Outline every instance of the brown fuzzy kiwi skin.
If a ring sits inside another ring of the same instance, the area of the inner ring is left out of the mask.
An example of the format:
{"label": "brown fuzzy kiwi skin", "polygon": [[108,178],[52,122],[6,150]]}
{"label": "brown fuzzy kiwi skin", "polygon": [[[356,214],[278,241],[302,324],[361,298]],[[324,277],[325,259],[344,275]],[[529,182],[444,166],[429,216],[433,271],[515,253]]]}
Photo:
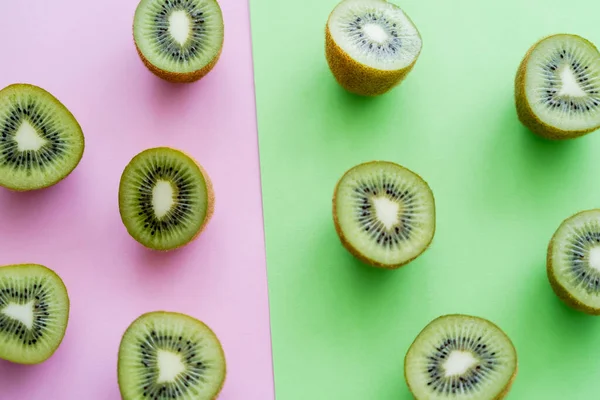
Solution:
{"label": "brown fuzzy kiwi skin", "polygon": [[[206,214],[203,223],[196,234],[187,242],[169,249],[157,249],[149,247],[138,241],[141,244],[148,249],[159,252],[167,252],[179,249],[193,242],[205,230],[213,215],[214,215],[216,198],[213,185],[210,176],[201,164],[188,154],[180,150],[170,147],[158,147],[153,149],[169,149],[180,153],[191,159],[199,169],[203,176],[206,185],[207,199]],[[119,203],[121,203],[123,190],[123,179],[121,178],[119,189]],[[135,237],[125,224],[125,220],[120,207],[119,208],[121,218],[129,234],[135,239]],[[146,151],[151,149],[147,149],[139,153],[128,163],[129,166],[136,158],[140,156]],[[122,177],[127,169],[127,165],[122,173]]]}
{"label": "brown fuzzy kiwi skin", "polygon": [[427,183],[421,176],[401,165],[387,161],[375,160],[359,164],[347,170],[337,182],[335,186],[332,202],[332,212],[335,229],[344,248],[352,254],[356,258],[362,262],[373,267],[390,270],[396,270],[408,264],[413,261],[425,252],[430,246],[435,235],[436,229],[435,198],[432,192],[433,206],[433,230],[431,238],[422,251],[417,254],[413,257],[399,264],[384,264],[371,259],[362,253],[351,244],[344,234],[339,222],[337,208],[337,197],[338,189],[345,176],[355,168],[371,164],[384,163],[391,164],[402,169],[407,170],[415,175],[428,187],[430,186]]}
{"label": "brown fuzzy kiwi skin", "polygon": [[371,97],[379,96],[388,92],[400,84],[414,67],[420,53],[415,58],[413,62],[405,68],[398,70],[378,70],[363,64],[355,60],[340,47],[333,39],[328,24],[326,30],[325,50],[327,63],[334,77],[340,86],[349,92],[360,96]]}
{"label": "brown fuzzy kiwi skin", "polygon": [[166,71],[155,66],[145,57],[139,48],[136,42],[136,50],[145,66],[155,75],[166,81],[174,83],[192,83],[199,80],[208,74],[215,66],[220,58],[222,51],[223,42],[222,41],[220,50],[208,64],[201,69],[187,73],[179,73]]}
{"label": "brown fuzzy kiwi skin", "polygon": [[[176,315],[190,319],[194,319],[195,321],[203,326],[216,338],[219,345],[219,349],[222,356],[223,360],[225,360],[224,364],[223,379],[219,387],[214,395],[211,400],[217,400],[222,390],[227,379],[227,372],[228,374],[226,359],[224,350],[222,345],[218,337],[212,329],[207,325],[203,322],[189,315],[181,313],[169,311],[152,311],[141,315],[132,322],[127,329],[123,335],[123,337],[128,330],[132,328],[134,324],[145,317],[156,314],[165,314]],[[122,384],[120,377],[120,363],[118,363],[117,372],[117,379],[119,386]],[[123,351],[119,347],[119,355]]]}
{"label": "brown fuzzy kiwi skin", "polygon": [[[510,337],[496,324],[486,319],[463,314],[448,314],[437,317],[424,327],[409,347],[409,350],[423,332],[428,326],[441,319],[449,317],[457,317],[468,318],[478,320],[483,320],[495,327],[502,334],[503,334],[510,344],[513,353],[515,357],[515,368],[509,380],[502,391],[495,396],[492,400],[500,400],[505,399],[513,385],[518,372],[518,357],[516,349]],[[409,382],[407,372],[408,351],[406,352],[404,363],[404,377],[408,387],[414,399],[419,400],[426,400],[417,398],[414,391]]]}
{"label": "brown fuzzy kiwi skin", "polygon": [[69,109],[51,93],[44,89],[35,85],[24,83],[14,83],[1,90],[5,90],[19,87],[26,88],[30,88],[36,90],[41,90],[47,93],[55,104],[64,109],[67,114],[71,117],[76,127],[81,134],[82,146],[81,152],[78,154],[78,158],[74,168],[66,173],[63,177],[53,182],[34,188],[25,188],[11,187],[0,185],[4,188],[12,192],[19,193],[49,188],[63,181],[74,172],[81,160],[85,151],[85,137],[82,129],[78,121]]}
{"label": "brown fuzzy kiwi skin", "polygon": [[49,268],[43,265],[34,263],[28,264],[22,263],[20,264],[6,265],[0,266],[0,268],[11,267],[36,267],[44,269],[47,272],[55,277],[57,282],[62,286],[66,294],[66,304],[67,312],[65,324],[65,332],[57,343],[55,348],[52,351],[47,357],[36,362],[26,362],[8,359],[5,360],[16,364],[29,365],[34,365],[41,364],[50,359],[56,352],[61,345],[64,340],[67,328],[68,328],[70,317],[70,299],[68,291],[62,279],[56,272]]}
{"label": "brown fuzzy kiwi skin", "polygon": [[560,283],[556,277],[554,271],[554,267],[552,259],[552,255],[554,246],[558,233],[564,225],[568,223],[571,219],[589,211],[600,211],[600,210],[589,210],[585,211],[581,211],[564,220],[553,235],[549,243],[547,250],[547,266],[546,271],[549,282],[556,296],[564,303],[573,309],[595,317],[600,315],[600,308],[594,308],[583,303],[578,300],[562,285]]}
{"label": "brown fuzzy kiwi skin", "polygon": [[539,119],[533,111],[526,96],[525,84],[527,76],[527,65],[532,53],[537,47],[543,41],[556,36],[569,36],[578,38],[590,44],[593,48],[597,50],[596,46],[588,40],[577,35],[567,34],[555,34],[543,38],[530,47],[519,65],[515,79],[515,87],[514,92],[517,114],[519,121],[532,132],[540,137],[551,140],[567,140],[581,137],[599,129],[600,125],[584,130],[577,130],[565,131],[549,125]]}

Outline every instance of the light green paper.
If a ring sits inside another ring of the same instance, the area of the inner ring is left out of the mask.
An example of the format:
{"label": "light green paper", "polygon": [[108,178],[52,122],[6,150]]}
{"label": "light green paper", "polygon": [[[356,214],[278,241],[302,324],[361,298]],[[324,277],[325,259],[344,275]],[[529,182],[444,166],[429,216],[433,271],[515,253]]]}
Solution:
{"label": "light green paper", "polygon": [[[559,32],[577,33],[600,45],[600,2],[593,0],[574,2],[552,0],[438,1],[409,0],[399,3],[417,25],[423,37],[423,51],[413,71],[399,88],[379,98],[360,98],[343,92],[330,74],[324,56],[324,26],[337,0],[306,0],[302,2],[251,0],[254,52],[276,388],[277,400],[386,400],[410,398],[403,376],[404,355],[417,333],[434,318],[447,313],[465,313],[488,318],[506,331],[518,350],[519,372],[508,399],[576,400],[598,398],[600,375],[600,319],[569,310],[553,295],[544,272],[547,243],[562,220],[577,211],[600,206],[600,132],[572,142],[548,142],[533,136],[517,120],[513,97],[513,80],[521,59],[532,44],[544,36]],[[431,248],[420,259],[397,271],[377,271],[354,260],[341,246],[334,230],[331,214],[331,199],[335,183],[349,167],[375,158],[397,162],[419,173],[431,186],[437,202],[437,231]]]}

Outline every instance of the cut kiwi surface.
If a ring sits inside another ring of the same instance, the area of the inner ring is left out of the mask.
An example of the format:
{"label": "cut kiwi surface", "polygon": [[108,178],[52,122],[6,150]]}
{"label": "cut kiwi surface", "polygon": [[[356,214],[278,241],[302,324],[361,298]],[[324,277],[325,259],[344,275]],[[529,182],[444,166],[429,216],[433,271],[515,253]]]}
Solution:
{"label": "cut kiwi surface", "polygon": [[515,81],[515,99],[519,120],[534,133],[544,138],[557,140],[577,138],[600,128],[600,53],[592,43],[580,36],[569,34],[558,34],[541,39],[531,47],[520,64]]}
{"label": "cut kiwi surface", "polygon": [[498,326],[487,320],[472,316],[455,314],[442,316],[429,323],[418,335],[405,356],[405,378],[410,390],[417,400],[499,400],[506,396],[517,373],[517,355],[515,347],[509,338]]}
{"label": "cut kiwi surface", "polygon": [[191,158],[179,150],[166,147],[147,149],[135,156],[126,167],[122,175],[119,190],[119,204],[122,221],[131,236],[146,247],[157,250],[171,250],[187,244],[199,235],[213,215],[215,199],[211,181],[205,170]]}
{"label": "cut kiwi surface", "polygon": [[0,186],[17,191],[25,191],[39,189],[54,185],[70,174],[80,162],[84,149],[84,137],[80,125],[68,109],[54,96],[42,88],[28,84],[13,84],[0,90]]}
{"label": "cut kiwi surface", "polygon": [[224,384],[226,376],[226,362],[222,345],[213,331],[202,322],[188,315],[171,312],[157,311],[144,314],[134,321],[126,331],[121,341],[118,357],[118,380],[123,400],[171,399],[194,400],[209,400],[217,398]]}
{"label": "cut kiwi surface", "polygon": [[394,269],[406,264],[420,255],[429,247],[435,233],[435,203],[433,194],[427,183],[415,173],[395,163],[384,161],[373,161],[357,165],[347,171],[337,183],[333,198],[333,216],[335,227],[343,245],[356,257],[364,262],[376,267]]}
{"label": "cut kiwi surface", "polygon": [[413,68],[421,52],[422,40],[417,28],[403,10],[391,3],[383,0],[343,0],[334,9],[330,15],[326,25],[326,57],[329,67],[338,83],[349,92],[365,96],[376,96],[386,93],[399,84]]}
{"label": "cut kiwi surface", "polygon": [[192,82],[200,79],[210,72],[217,63],[221,53],[224,40],[224,23],[220,6],[216,0],[142,0],[138,5],[135,13],[133,29],[135,45],[142,60],[148,69],[158,76],[166,80],[174,82]]}
{"label": "cut kiwi surface", "polygon": [[56,273],[44,266],[35,264],[20,264],[0,267],[0,358],[16,363],[25,364],[39,364],[52,356],[61,344],[65,334],[69,317],[70,304],[67,290],[62,280]]}
{"label": "cut kiwi surface", "polygon": [[600,209],[592,209],[583,211],[571,216],[562,222],[554,234],[549,244],[547,254],[547,272],[550,283],[557,296],[574,309],[593,315],[600,315]]}

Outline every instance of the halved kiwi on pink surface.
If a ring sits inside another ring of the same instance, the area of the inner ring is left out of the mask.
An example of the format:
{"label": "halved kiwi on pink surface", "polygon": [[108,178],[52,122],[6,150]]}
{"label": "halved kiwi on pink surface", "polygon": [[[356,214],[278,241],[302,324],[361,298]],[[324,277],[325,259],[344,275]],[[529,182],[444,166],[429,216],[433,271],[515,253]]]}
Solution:
{"label": "halved kiwi on pink surface", "polygon": [[122,220],[129,234],[142,245],[155,250],[171,250],[184,246],[199,236],[210,220],[214,212],[215,198],[211,180],[203,167],[188,155],[176,149],[165,147],[144,150],[133,158],[122,173],[119,190],[119,207]]}
{"label": "halved kiwi on pink surface", "polygon": [[219,3],[215,0],[142,0],[138,5],[135,13],[133,29],[135,44],[139,55],[148,69],[156,75],[163,79],[174,82],[192,82],[200,79],[210,72],[219,60],[224,42],[224,21]]}
{"label": "halved kiwi on pink surface", "polygon": [[70,305],[68,293],[63,281],[55,272],[44,266],[36,264],[19,264],[0,267],[0,358],[19,364],[39,364],[50,358],[55,352],[63,341],[69,319]]}

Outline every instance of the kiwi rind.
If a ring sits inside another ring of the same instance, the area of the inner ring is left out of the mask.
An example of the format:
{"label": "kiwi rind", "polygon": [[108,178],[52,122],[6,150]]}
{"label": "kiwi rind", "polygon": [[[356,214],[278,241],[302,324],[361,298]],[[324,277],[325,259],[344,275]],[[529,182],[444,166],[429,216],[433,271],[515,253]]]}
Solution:
{"label": "kiwi rind", "polygon": [[[222,390],[227,379],[227,364],[224,349],[218,337],[210,327],[203,322],[189,315],[177,312],[169,311],[152,311],[143,314],[134,320],[128,327],[122,336],[118,354],[118,360],[121,360],[121,357],[123,349],[123,340],[128,332],[135,327],[138,322],[150,317],[164,315],[171,315],[191,320],[196,324],[200,325],[216,339],[215,341],[218,345],[219,350],[223,359],[223,378],[219,386],[211,400],[216,400]],[[122,380],[122,367],[120,362],[118,362],[117,371],[117,379],[120,387],[123,385]]]}
{"label": "kiwi rind", "polygon": [[4,188],[14,192],[24,192],[48,188],[57,184],[67,178],[76,168],[79,164],[83,156],[85,148],[85,137],[82,129],[78,121],[69,109],[51,93],[43,88],[36,85],[25,83],[14,83],[3,88],[0,92],[9,91],[14,91],[27,90],[40,92],[51,102],[56,106],[62,109],[71,120],[71,122],[80,135],[82,145],[80,151],[76,153],[73,167],[65,172],[61,177],[47,182],[46,184],[33,186],[23,185],[14,185],[0,184]]}
{"label": "kiwi rind", "polygon": [[[379,70],[361,63],[354,59],[336,43],[331,34],[329,27],[329,23],[327,23],[325,29],[325,50],[327,63],[336,81],[347,91],[354,94],[367,97],[375,97],[386,93],[402,83],[416,63],[421,51],[416,55],[412,63],[404,68],[396,70]],[[333,10],[328,18],[331,19],[333,14]],[[407,14],[406,19],[412,22]]]}
{"label": "kiwi rind", "polygon": [[[206,203],[206,213],[203,223],[193,237],[188,241],[179,245],[165,249],[159,249],[147,246],[139,237],[139,235],[125,223],[125,218],[120,207],[119,208],[122,221],[130,235],[138,242],[148,249],[161,252],[166,252],[176,250],[189,244],[195,240],[205,229],[214,214],[215,208],[215,198],[216,200],[214,189],[210,176],[202,165],[190,155],[183,151],[170,147],[165,147],[163,146],[144,150],[132,158],[123,171],[122,176],[127,172],[129,166],[140,157],[144,156],[146,152],[150,151],[166,149],[177,152],[193,161],[200,171],[204,179],[206,187],[207,202]],[[119,189],[119,205],[124,201],[124,194],[123,179],[121,178]]]}
{"label": "kiwi rind", "polygon": [[52,276],[55,282],[61,287],[64,292],[66,301],[65,306],[67,309],[65,323],[61,334],[55,342],[55,346],[51,346],[49,351],[45,356],[34,359],[25,360],[7,356],[0,358],[16,364],[29,365],[36,365],[45,362],[53,356],[61,345],[64,339],[69,322],[70,316],[70,300],[68,292],[63,280],[55,271],[43,265],[32,263],[29,264],[23,263],[21,264],[13,264],[0,266],[0,271],[4,268],[11,268],[15,269],[24,268],[29,268],[41,270],[46,274]]}
{"label": "kiwi rind", "polygon": [[563,226],[569,223],[573,219],[581,215],[591,211],[600,211],[600,209],[593,209],[589,210],[584,210],[576,213],[563,220],[553,235],[549,243],[547,250],[547,265],[546,269],[547,275],[550,285],[556,296],[568,306],[575,310],[591,315],[596,316],[600,315],[600,308],[595,308],[583,303],[573,296],[558,280],[555,275],[552,255],[557,236]]}
{"label": "kiwi rind", "polygon": [[337,196],[339,186],[346,175],[356,168],[372,164],[387,163],[408,171],[412,173],[428,187],[427,182],[419,175],[413,171],[396,163],[378,160],[368,161],[354,166],[346,171],[336,183],[332,200],[332,212],[335,229],[344,248],[352,254],[356,258],[362,262],[373,267],[391,270],[395,270],[408,264],[413,261],[425,252],[430,247],[435,235],[436,227],[435,200],[433,193],[431,192],[433,204],[432,210],[433,214],[433,230],[430,241],[423,247],[422,251],[411,258],[399,264],[386,264],[375,261],[362,253],[351,244],[344,234],[339,222],[337,208]]}
{"label": "kiwi rind", "polygon": [[143,54],[136,43],[136,48],[137,52],[145,66],[155,75],[166,81],[174,83],[191,83],[199,80],[208,74],[212,70],[219,60],[221,55],[223,42],[222,41],[221,48],[215,57],[206,65],[202,68],[198,70],[187,73],[180,73],[168,71],[159,68],[152,64]]}
{"label": "kiwi rind", "polygon": [[[193,83],[203,78],[213,69],[219,60],[222,53],[224,42],[224,34],[219,45],[219,50],[212,59],[204,67],[194,71],[182,73],[173,72],[162,69],[156,66],[147,59],[139,47],[134,35],[134,43],[138,54],[143,63],[149,71],[150,71],[156,76],[166,81],[174,83]],[[222,10],[218,1],[214,2],[222,16]],[[133,27],[133,31],[135,31],[135,21]],[[141,2],[138,5],[139,8]]]}
{"label": "kiwi rind", "polygon": [[[515,367],[513,373],[502,391],[495,396],[492,400],[502,400],[507,396],[511,389],[518,372],[518,355],[514,344],[508,335],[496,324],[486,319],[480,317],[463,314],[446,314],[436,318],[427,324],[419,333],[415,338],[409,347],[409,350],[414,345],[417,340],[427,329],[431,325],[440,321],[441,320],[451,318],[465,318],[477,321],[483,321],[497,329],[499,333],[503,335],[511,346],[510,350],[512,351],[515,359]],[[407,374],[407,364],[409,351],[407,351],[405,355],[404,364],[404,377],[409,390],[415,399],[420,400],[426,400],[417,398],[414,390],[411,386]]]}
{"label": "kiwi rind", "polygon": [[572,34],[553,34],[545,37],[539,40],[530,47],[523,58],[519,66],[515,79],[515,87],[514,92],[517,114],[519,121],[532,132],[540,137],[551,140],[567,140],[581,137],[597,130],[600,126],[592,127],[588,129],[576,130],[561,130],[542,121],[535,115],[530,105],[525,92],[526,76],[527,65],[532,54],[539,44],[548,39],[558,36],[562,36],[573,37],[586,42],[597,50],[596,46],[588,40],[580,36]]}

